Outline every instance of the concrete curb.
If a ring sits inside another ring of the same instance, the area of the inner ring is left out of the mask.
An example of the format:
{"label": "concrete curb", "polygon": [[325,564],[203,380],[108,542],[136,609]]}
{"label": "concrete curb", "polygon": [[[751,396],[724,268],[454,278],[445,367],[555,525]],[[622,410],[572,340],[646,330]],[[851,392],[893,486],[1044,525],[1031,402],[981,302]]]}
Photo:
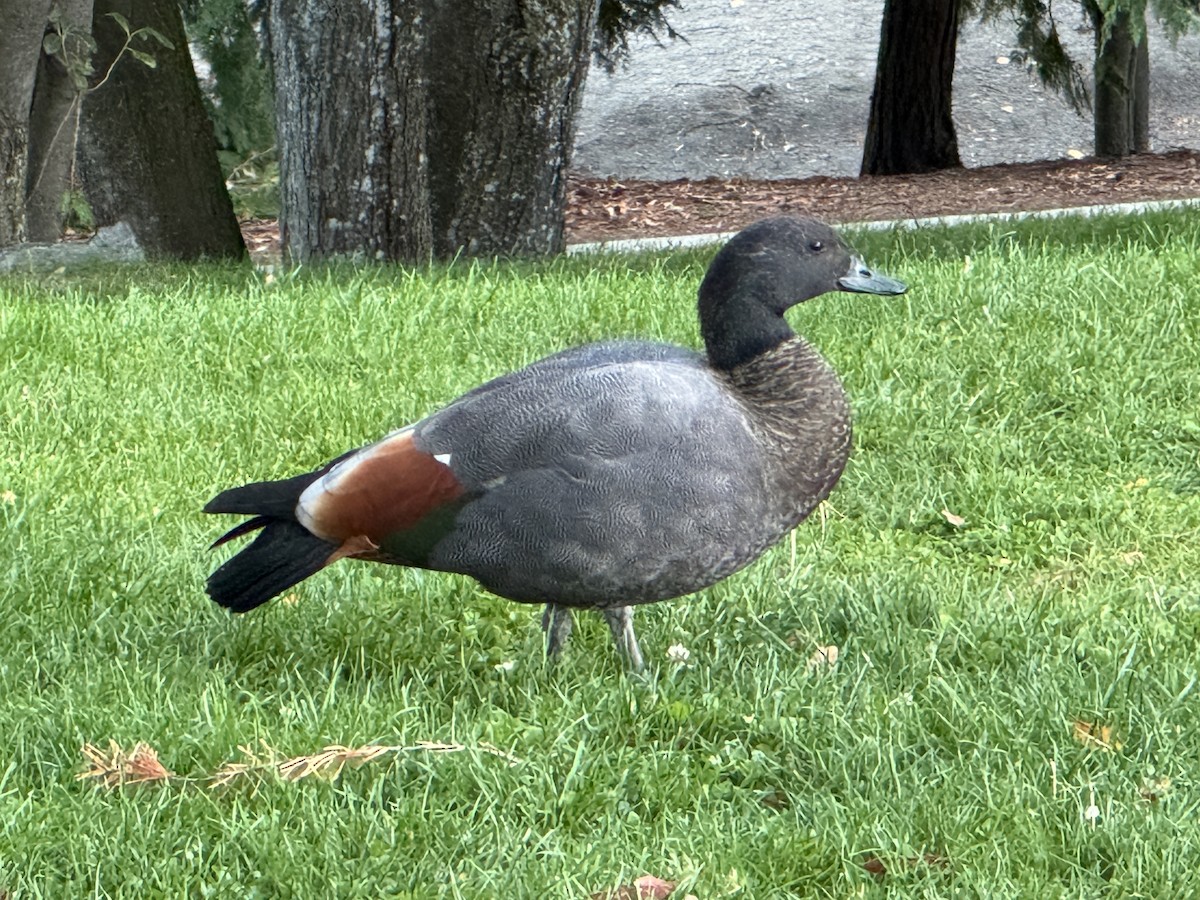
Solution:
{"label": "concrete curb", "polygon": [[[1154,212],[1178,209],[1200,208],[1200,198],[1178,200],[1135,202],[1106,205],[1062,208],[1036,211],[954,215],[880,221],[837,223],[838,230],[859,230],[882,231],[901,229],[908,230],[991,222],[1020,221],[1028,219],[1050,219],[1072,216],[1087,218],[1105,215]],[[706,246],[725,242],[738,232],[713,233],[569,244],[566,249],[567,254],[649,252]]]}

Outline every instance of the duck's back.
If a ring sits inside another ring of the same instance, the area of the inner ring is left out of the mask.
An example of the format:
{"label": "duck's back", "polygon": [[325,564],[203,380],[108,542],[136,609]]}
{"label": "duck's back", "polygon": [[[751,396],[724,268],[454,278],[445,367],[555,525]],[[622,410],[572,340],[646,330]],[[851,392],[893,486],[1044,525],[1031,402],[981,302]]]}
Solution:
{"label": "duck's back", "polygon": [[452,528],[431,550],[427,566],[472,575],[491,591],[512,599],[580,606],[627,605],[682,595],[714,583],[749,562],[779,536],[779,525],[769,526],[771,497],[760,438],[726,378],[710,369],[700,355],[680,348],[645,342],[613,342],[563,352],[481,386],[418,425],[414,436],[427,452],[449,456],[451,468],[471,498],[460,510]]}

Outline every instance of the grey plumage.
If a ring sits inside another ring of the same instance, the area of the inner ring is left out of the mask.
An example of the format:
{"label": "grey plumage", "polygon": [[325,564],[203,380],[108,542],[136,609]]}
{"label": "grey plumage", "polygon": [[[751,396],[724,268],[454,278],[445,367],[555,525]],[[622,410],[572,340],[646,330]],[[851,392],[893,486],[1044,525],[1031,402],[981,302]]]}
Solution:
{"label": "grey plumage", "polygon": [[523,371],[520,376],[459,401],[416,425],[416,441],[430,453],[449,453],[453,472],[469,491],[482,495],[462,509],[455,525],[430,555],[430,567],[471,575],[490,590],[511,599],[583,607],[606,607],[650,602],[692,592],[729,574],[753,545],[746,540],[746,522],[763,520],[770,505],[762,470],[751,463],[761,452],[748,416],[740,405],[726,403],[727,384],[692,353],[668,354],[652,344],[604,344],[566,353]]}
{"label": "grey plumage", "polygon": [[[811,512],[837,483],[850,451],[850,417],[844,390],[829,364],[789,327],[782,314],[791,306],[831,290],[900,294],[905,286],[868,270],[829,228],[812,220],[783,218],[759,222],[740,233],[718,253],[701,285],[698,311],[707,354],[645,341],[607,342],[566,350],[478,387],[420,422],[304,477],[223,493],[240,498],[237,510],[266,519],[290,507],[304,526],[337,550],[328,560],[349,556],[470,575],[492,592],[513,600],[548,604],[543,622],[551,655],[559,650],[571,631],[569,608],[596,608],[605,615],[617,644],[636,669],[642,665],[629,607],[681,596],[709,586],[752,562]],[[232,559],[223,583],[249,582]],[[243,509],[245,496],[266,497],[269,508]],[[213,598],[236,609],[240,599],[227,591]],[[230,503],[213,501],[212,511],[225,511]]]}

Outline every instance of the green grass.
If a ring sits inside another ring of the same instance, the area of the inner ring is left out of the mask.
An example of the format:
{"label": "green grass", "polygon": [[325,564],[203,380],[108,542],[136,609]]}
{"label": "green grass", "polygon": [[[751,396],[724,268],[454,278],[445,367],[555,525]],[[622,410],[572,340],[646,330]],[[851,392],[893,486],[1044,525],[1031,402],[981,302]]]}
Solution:
{"label": "green grass", "polygon": [[[467,579],[343,563],[299,587],[299,601],[233,619],[207,601],[202,581],[225,554],[204,549],[227,523],[197,512],[215,490],[250,479],[288,476],[417,417],[483,380],[574,342],[637,333],[695,345],[694,292],[709,254],[579,259],[535,265],[464,266],[417,275],[387,268],[298,271],[271,282],[240,268],[167,266],[0,282],[0,888],[15,897],[583,897],[650,871],[701,897],[1182,897],[1200,894],[1200,696],[1200,215],[1185,214],[858,236],[869,260],[913,285],[904,298],[828,295],[790,316],[842,373],[856,410],[856,454],[824,514],[751,568],[702,594],[638,612],[647,676],[624,675],[599,619],[584,617],[560,666],[543,666],[536,610],[488,596]],[[289,757],[335,744],[459,742],[464,753],[397,753],[327,780],[245,782],[220,791],[189,783],[109,791],[75,779],[84,742],[147,741],[177,774],[208,774],[261,740]],[[1086,747],[1071,734],[1076,719],[1112,727],[1119,748]],[[805,671],[814,649],[835,643],[841,656],[827,675]],[[881,881],[862,869],[872,855],[891,869]],[[691,651],[686,668],[666,660],[675,642]],[[948,867],[905,864],[927,852],[945,858]],[[487,743],[521,759],[514,766],[480,749]]]}

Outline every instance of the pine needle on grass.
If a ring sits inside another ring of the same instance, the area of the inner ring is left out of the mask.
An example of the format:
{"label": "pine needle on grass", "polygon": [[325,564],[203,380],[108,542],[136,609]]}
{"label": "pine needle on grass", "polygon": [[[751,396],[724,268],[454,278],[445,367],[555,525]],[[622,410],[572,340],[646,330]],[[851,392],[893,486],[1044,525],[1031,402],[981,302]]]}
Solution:
{"label": "pine needle on grass", "polygon": [[522,760],[492,745],[485,743],[472,747],[463,744],[425,741],[410,745],[364,745],[359,747],[329,745],[314,753],[284,758],[264,741],[260,741],[260,749],[256,750],[249,745],[238,746],[244,759],[225,764],[214,773],[196,776],[179,776],[162,766],[156,751],[147,743],[139,742],[128,752],[111,739],[107,752],[92,743],[84,744],[85,768],[75,779],[94,781],[111,790],[130,785],[152,783],[204,783],[213,788],[227,787],[247,777],[259,780],[273,774],[285,782],[294,782],[310,776],[319,776],[331,781],[336,780],[347,765],[356,768],[389,755],[416,753],[448,754],[472,750],[504,759],[510,766],[519,764]]}
{"label": "pine needle on grass", "polygon": [[76,776],[76,780],[89,780],[98,782],[109,789],[130,785],[165,782],[174,778],[175,774],[163,766],[155,749],[145,742],[137,742],[131,750],[125,751],[114,740],[110,740],[107,752],[92,743],[85,744],[81,751],[86,761],[86,768]]}

